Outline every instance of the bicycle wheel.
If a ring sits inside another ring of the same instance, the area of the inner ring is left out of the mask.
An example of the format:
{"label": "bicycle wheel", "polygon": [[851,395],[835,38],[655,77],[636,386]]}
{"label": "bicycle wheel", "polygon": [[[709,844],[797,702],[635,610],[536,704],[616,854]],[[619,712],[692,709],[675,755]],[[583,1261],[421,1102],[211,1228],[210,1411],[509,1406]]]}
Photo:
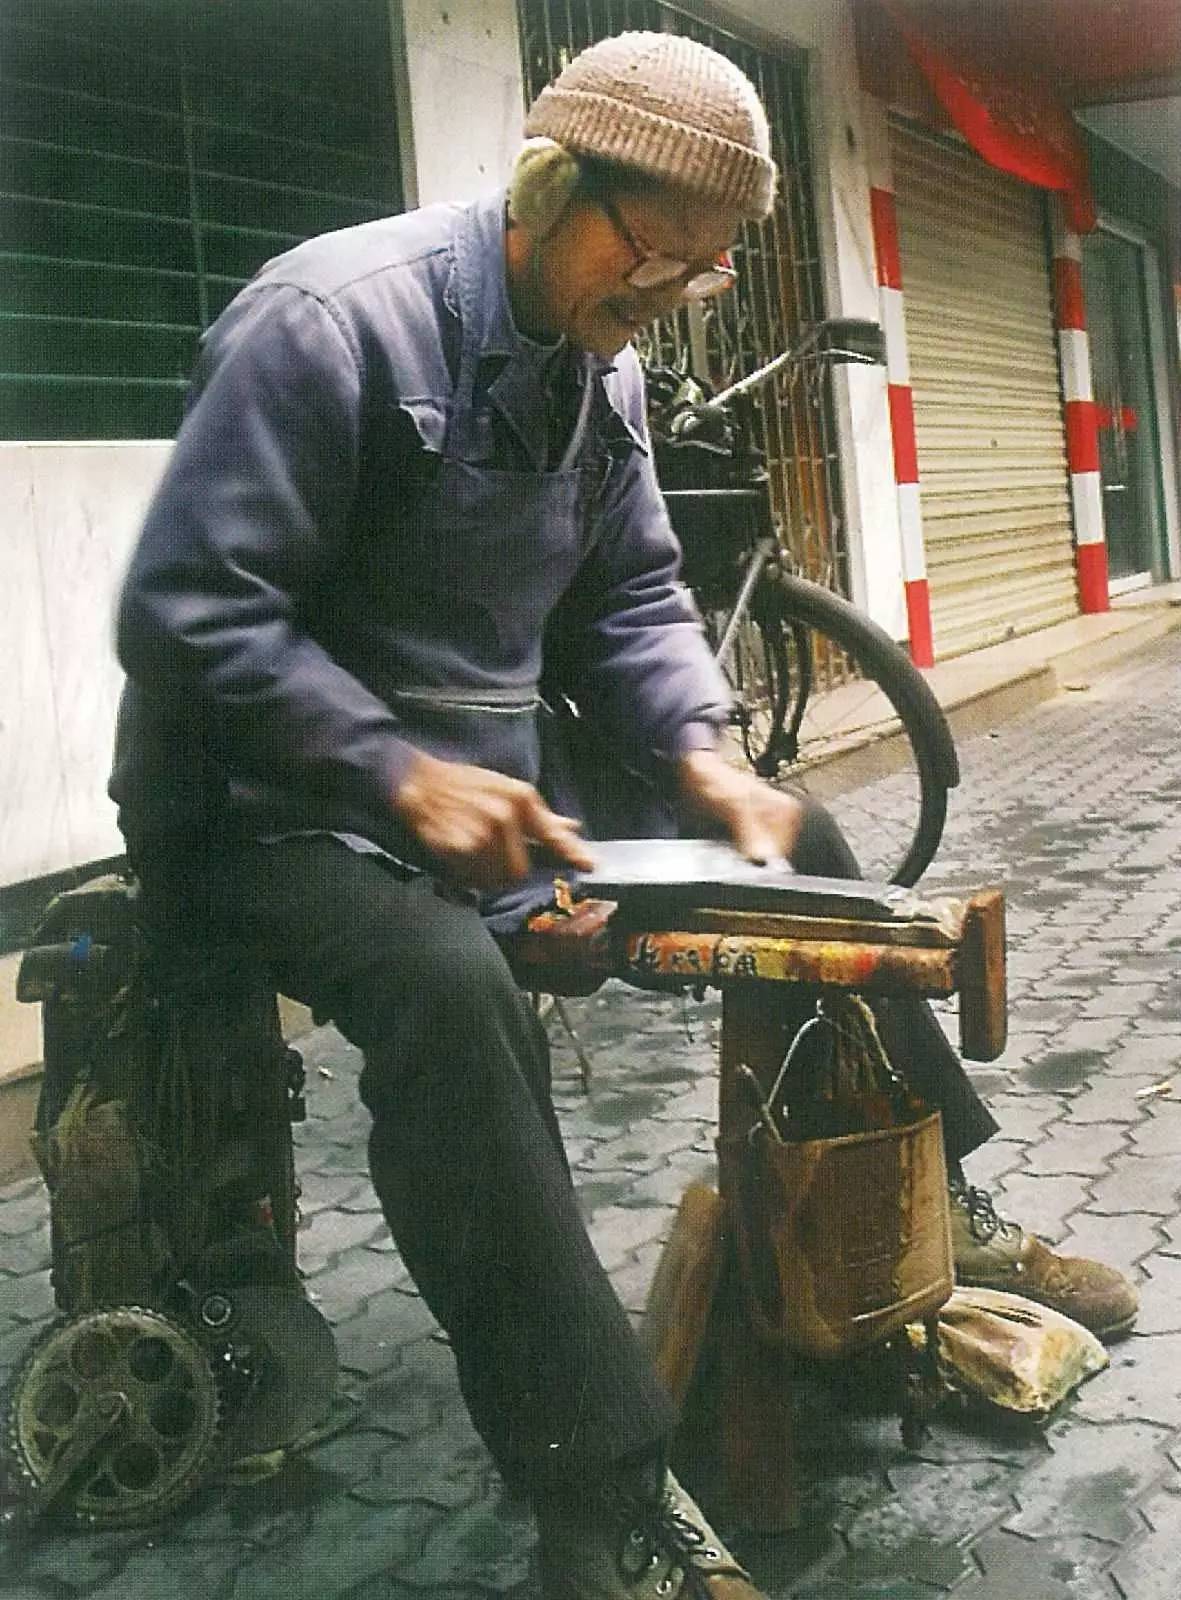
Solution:
{"label": "bicycle wheel", "polygon": [[[752,597],[751,610],[740,619],[727,659],[720,663],[733,692],[731,723],[749,763],[761,776],[774,776],[781,764],[777,755],[786,716],[791,678],[787,645],[788,639],[772,608],[769,616],[759,609],[759,601],[766,598],[763,584]],[[705,612],[706,633],[715,654],[724,635],[730,613],[722,608]]]}
{"label": "bicycle wheel", "polygon": [[924,678],[893,639],[843,598],[806,579],[775,570],[762,579],[752,607],[764,636],[778,635],[768,654],[783,664],[783,715],[761,768],[779,784],[800,787],[827,805],[841,826],[866,877],[912,886],[931,862],[942,836],[949,790],[959,783],[958,759],[945,716]]}

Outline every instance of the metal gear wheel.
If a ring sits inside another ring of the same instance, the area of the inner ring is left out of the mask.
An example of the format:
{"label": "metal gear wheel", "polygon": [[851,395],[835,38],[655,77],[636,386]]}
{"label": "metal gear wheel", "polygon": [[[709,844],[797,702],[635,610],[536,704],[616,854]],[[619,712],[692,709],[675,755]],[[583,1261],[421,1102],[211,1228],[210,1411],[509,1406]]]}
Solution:
{"label": "metal gear wheel", "polygon": [[102,1528],[152,1523],[189,1497],[214,1459],[219,1430],[219,1392],[207,1353],[189,1333],[161,1313],[132,1305],[93,1310],[49,1327],[28,1352],[12,1383],[8,1420],[8,1444],[38,1512],[68,1505],[79,1520]]}

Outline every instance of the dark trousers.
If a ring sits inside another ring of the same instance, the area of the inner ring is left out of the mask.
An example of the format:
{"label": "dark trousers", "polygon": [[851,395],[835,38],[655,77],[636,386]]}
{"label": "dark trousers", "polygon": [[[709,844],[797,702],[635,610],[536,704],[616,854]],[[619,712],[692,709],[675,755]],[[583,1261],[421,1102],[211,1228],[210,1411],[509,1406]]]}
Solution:
{"label": "dark trousers", "polygon": [[[242,948],[268,971],[278,989],[330,1017],[364,1056],[360,1094],[373,1119],[368,1152],[373,1182],[393,1237],[429,1308],[450,1337],[462,1391],[474,1421],[506,1478],[521,1487],[601,1470],[608,1462],[659,1449],[672,1430],[675,1415],[590,1244],[577,1204],[550,1095],[549,1053],[545,1031],[473,907],[443,896],[425,878],[406,878],[387,863],[325,836],[224,848],[199,858],[131,852],[142,881],[147,922],[173,946],[213,940]],[[926,1005],[896,1000],[878,1021],[888,1050],[905,1063],[915,1089],[944,1109],[949,1155],[956,1160],[996,1129]],[[825,814],[810,815],[796,858],[802,871],[844,876],[853,860]]]}

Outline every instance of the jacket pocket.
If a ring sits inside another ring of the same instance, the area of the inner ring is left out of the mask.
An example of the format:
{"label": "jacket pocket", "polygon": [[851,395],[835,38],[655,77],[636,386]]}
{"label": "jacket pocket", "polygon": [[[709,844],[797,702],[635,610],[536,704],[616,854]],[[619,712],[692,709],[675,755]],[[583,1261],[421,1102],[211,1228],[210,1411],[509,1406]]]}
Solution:
{"label": "jacket pocket", "polygon": [[406,740],[438,758],[480,766],[535,785],[540,779],[540,745],[539,724],[542,702],[537,690],[503,687],[454,689],[428,686],[395,689],[387,694]]}

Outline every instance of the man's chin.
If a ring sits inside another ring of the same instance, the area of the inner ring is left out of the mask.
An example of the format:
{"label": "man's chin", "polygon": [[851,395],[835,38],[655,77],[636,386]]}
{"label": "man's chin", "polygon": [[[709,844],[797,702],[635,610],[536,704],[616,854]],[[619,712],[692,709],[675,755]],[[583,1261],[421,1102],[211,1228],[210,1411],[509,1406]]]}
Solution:
{"label": "man's chin", "polygon": [[645,325],[643,320],[617,313],[604,306],[579,329],[575,330],[575,337],[583,348],[605,360],[610,360],[619,354]]}
{"label": "man's chin", "polygon": [[592,352],[602,359],[612,362],[629,345],[632,336],[630,334],[625,337],[619,337],[611,341],[604,341]]}
{"label": "man's chin", "polygon": [[581,319],[574,319],[568,330],[568,338],[582,349],[608,361],[612,360],[637,336],[653,325],[659,316],[665,314],[666,308],[642,308],[632,305],[613,304],[609,302],[597,306],[593,313]]}

